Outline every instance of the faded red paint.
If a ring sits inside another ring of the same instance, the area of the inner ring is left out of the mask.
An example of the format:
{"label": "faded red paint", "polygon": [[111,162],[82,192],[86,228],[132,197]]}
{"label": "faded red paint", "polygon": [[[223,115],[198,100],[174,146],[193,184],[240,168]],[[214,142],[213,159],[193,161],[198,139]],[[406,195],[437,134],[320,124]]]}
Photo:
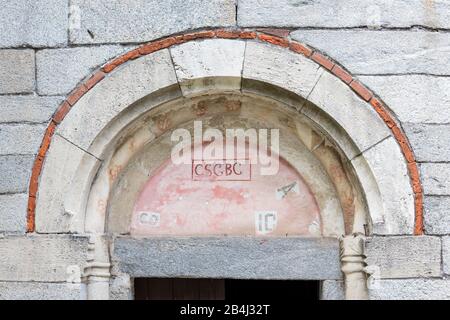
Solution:
{"label": "faded red paint", "polygon": [[[277,223],[275,229],[265,235],[320,235],[320,220],[319,209],[314,197],[300,175],[286,161],[281,160],[278,175],[264,176],[259,174],[259,164],[254,164],[252,169],[253,173],[251,181],[225,181],[221,180],[193,181],[191,174],[191,165],[187,164],[175,165],[169,159],[148,181],[139,196],[134,209],[131,226],[131,233],[137,235],[258,235],[256,218],[258,213],[265,212],[277,212]],[[298,191],[290,190],[284,198],[277,197],[277,190],[296,181]],[[159,216],[159,225],[141,221],[142,213],[145,217],[155,213]]]}

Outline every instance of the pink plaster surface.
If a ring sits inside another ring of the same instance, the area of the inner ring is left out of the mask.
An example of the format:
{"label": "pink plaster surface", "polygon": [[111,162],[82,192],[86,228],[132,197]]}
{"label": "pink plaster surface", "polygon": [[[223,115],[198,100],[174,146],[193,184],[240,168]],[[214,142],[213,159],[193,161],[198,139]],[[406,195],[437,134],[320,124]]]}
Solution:
{"label": "pink plaster surface", "polygon": [[[252,164],[252,176],[250,181],[225,181],[221,180],[193,181],[192,176],[192,166],[184,164],[178,165],[173,164],[169,159],[148,181],[141,192],[135,205],[131,225],[131,234],[136,235],[178,235],[183,236],[190,235],[194,236],[219,235],[252,235],[277,236],[294,235],[317,236],[321,233],[319,209],[314,197],[300,175],[285,161],[280,158],[280,165],[278,174],[269,176],[260,175],[259,164]],[[263,234],[258,229],[258,214],[276,212],[277,222],[273,229]],[[277,190],[295,182],[296,186],[282,198]],[[147,217],[152,216],[160,217],[157,223],[150,223],[141,216]]]}

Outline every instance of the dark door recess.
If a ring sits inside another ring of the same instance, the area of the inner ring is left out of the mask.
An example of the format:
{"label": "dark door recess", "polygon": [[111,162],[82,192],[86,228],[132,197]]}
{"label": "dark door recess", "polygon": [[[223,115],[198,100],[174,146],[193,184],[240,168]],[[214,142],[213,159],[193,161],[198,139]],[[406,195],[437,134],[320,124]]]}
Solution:
{"label": "dark door recess", "polygon": [[249,301],[254,300],[262,301],[272,299],[276,299],[288,297],[294,293],[296,299],[309,300],[319,300],[319,281],[281,280],[242,280],[220,279],[200,279],[136,278],[134,282],[136,300],[242,300]]}

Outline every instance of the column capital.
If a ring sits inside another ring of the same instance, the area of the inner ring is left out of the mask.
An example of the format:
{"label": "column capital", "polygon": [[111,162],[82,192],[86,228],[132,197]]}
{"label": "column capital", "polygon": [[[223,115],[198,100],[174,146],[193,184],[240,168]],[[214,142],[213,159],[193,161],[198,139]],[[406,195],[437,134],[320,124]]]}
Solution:
{"label": "column capital", "polygon": [[366,257],[364,253],[364,237],[355,233],[354,235],[347,235],[340,238],[340,249],[341,269],[344,275],[345,287],[345,296],[347,300],[364,300],[368,299],[367,280],[367,276],[365,271],[366,263],[365,261]]}

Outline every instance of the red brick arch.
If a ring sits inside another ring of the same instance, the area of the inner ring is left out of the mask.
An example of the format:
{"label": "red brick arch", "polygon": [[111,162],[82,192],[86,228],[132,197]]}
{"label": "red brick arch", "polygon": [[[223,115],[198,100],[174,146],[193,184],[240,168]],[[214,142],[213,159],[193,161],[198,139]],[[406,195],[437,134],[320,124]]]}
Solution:
{"label": "red brick arch", "polygon": [[35,232],[35,210],[38,187],[43,162],[51,142],[55,130],[76,102],[87,92],[117,67],[126,62],[168,47],[197,39],[210,38],[239,39],[253,39],[266,42],[278,46],[288,48],[292,51],[301,54],[315,62],[336,76],[351,88],[361,99],[370,104],[389,128],[397,141],[407,162],[408,171],[415,198],[415,220],[414,235],[423,235],[423,193],[417,164],[414,155],[407,138],[401,127],[396,122],[384,103],[339,64],[317,50],[296,41],[289,39],[289,31],[283,30],[247,30],[234,29],[230,30],[220,29],[214,29],[166,37],[161,39],[150,42],[128,52],[114,59],[92,74],[90,78],[80,84],[73,90],[59,107],[49,123],[33,167],[29,187],[29,194],[27,218],[27,232]]}

